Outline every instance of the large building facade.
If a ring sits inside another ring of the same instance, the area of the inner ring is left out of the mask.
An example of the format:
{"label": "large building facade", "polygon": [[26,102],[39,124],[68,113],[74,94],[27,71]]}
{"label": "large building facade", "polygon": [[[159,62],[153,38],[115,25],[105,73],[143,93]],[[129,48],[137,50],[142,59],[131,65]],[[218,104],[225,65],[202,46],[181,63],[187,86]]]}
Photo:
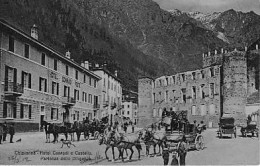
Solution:
{"label": "large building facade", "polygon": [[124,100],[122,103],[122,107],[121,114],[123,118],[134,123],[135,124],[137,124],[137,119],[138,107],[137,103],[134,102],[130,100]]}
{"label": "large building facade", "polygon": [[[214,53],[203,54],[203,68],[199,70],[184,72],[169,76],[164,76],[154,79],[145,77],[139,79],[138,86],[139,111],[138,114],[139,121],[138,126],[144,127],[152,123],[161,121],[162,110],[181,112],[179,111],[185,111],[187,118],[190,122],[197,121],[204,121],[208,127],[218,127],[219,118],[224,114],[231,114],[236,120],[236,125],[245,125],[246,115],[245,111],[247,100],[247,92],[250,87],[252,92],[257,91],[247,84],[253,80],[249,78],[247,72],[247,56],[246,51],[240,51],[224,52],[222,49],[219,55],[216,50]],[[253,83],[250,84],[254,86]]]}
{"label": "large building facade", "polygon": [[91,119],[98,116],[97,113],[99,109],[98,106],[101,96],[101,91],[99,85],[101,77],[88,70],[84,64],[80,65],[70,59],[70,54],[68,51],[65,56],[44,44],[38,40],[38,34],[37,27],[33,26],[31,32],[31,36],[15,28],[4,21],[0,20],[0,66],[1,70],[0,75],[1,86],[0,91],[0,122],[14,123],[17,131],[35,131],[39,130],[43,121],[56,122],[67,122],[72,123],[75,121],[81,121],[87,117]]}
{"label": "large building facade", "polygon": [[97,64],[92,68],[93,72],[101,78],[100,83],[100,88],[101,92],[100,99],[100,112],[99,114],[100,118],[108,117],[109,124],[114,124],[114,122],[119,121],[117,122],[121,121],[120,116],[120,111],[122,107],[122,87],[120,79],[117,76],[117,71],[114,73],[109,72],[106,68],[106,66],[101,67]]}

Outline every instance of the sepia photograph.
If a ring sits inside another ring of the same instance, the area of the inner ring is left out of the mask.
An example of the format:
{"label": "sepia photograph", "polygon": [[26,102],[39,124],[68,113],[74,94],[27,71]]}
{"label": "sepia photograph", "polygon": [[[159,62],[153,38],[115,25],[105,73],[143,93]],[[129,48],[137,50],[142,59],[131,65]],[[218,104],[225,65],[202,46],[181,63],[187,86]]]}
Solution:
{"label": "sepia photograph", "polygon": [[172,165],[176,166],[193,165],[260,165],[259,117],[260,105],[260,0],[0,0],[0,165]]}

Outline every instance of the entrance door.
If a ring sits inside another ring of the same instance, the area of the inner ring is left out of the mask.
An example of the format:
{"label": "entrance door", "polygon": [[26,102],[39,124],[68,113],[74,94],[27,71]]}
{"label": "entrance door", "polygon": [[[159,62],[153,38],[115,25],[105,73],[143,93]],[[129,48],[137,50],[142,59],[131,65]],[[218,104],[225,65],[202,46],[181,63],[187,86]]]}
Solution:
{"label": "entrance door", "polygon": [[63,113],[63,122],[69,123],[70,122],[69,117],[69,108],[67,107],[65,107],[65,113]]}
{"label": "entrance door", "polygon": [[40,115],[40,130],[43,131],[43,127],[44,115]]}

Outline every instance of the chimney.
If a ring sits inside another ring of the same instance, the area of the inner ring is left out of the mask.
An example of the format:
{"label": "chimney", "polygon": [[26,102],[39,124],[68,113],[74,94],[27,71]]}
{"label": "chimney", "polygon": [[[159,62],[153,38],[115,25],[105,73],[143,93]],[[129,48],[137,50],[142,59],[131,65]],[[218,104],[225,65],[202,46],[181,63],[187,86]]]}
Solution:
{"label": "chimney", "polygon": [[85,67],[85,66],[84,62],[81,62],[81,67]]}
{"label": "chimney", "polygon": [[84,62],[84,67],[89,70],[89,62],[87,61]]}
{"label": "chimney", "polygon": [[70,59],[70,53],[71,55],[70,51],[67,51],[65,55],[66,58]]}
{"label": "chimney", "polygon": [[258,50],[258,44],[256,44],[256,50]]}
{"label": "chimney", "polygon": [[115,71],[115,75],[117,78],[118,74],[118,71],[116,69]]}
{"label": "chimney", "polygon": [[95,64],[95,67],[98,68],[99,68],[99,64]]}
{"label": "chimney", "polygon": [[31,37],[32,37],[37,40],[38,40],[38,28],[35,23],[31,28]]}
{"label": "chimney", "polygon": [[247,51],[247,46],[245,46],[245,51]]}
{"label": "chimney", "polygon": [[215,50],[215,55],[217,55],[217,50]]}
{"label": "chimney", "polygon": [[221,49],[221,53],[223,54],[224,53],[224,49],[222,47]]}

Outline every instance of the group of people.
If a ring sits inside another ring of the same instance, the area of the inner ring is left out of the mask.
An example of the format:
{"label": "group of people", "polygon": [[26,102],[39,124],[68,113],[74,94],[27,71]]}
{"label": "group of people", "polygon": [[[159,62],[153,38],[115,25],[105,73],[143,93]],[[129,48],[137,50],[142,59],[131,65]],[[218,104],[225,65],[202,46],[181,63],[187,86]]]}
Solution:
{"label": "group of people", "polygon": [[14,143],[13,141],[13,137],[15,133],[14,124],[10,124],[8,128],[8,126],[6,122],[5,123],[1,124],[3,123],[0,123],[0,143],[1,145],[3,140],[3,142],[6,141],[7,134],[10,134],[10,143]]}

